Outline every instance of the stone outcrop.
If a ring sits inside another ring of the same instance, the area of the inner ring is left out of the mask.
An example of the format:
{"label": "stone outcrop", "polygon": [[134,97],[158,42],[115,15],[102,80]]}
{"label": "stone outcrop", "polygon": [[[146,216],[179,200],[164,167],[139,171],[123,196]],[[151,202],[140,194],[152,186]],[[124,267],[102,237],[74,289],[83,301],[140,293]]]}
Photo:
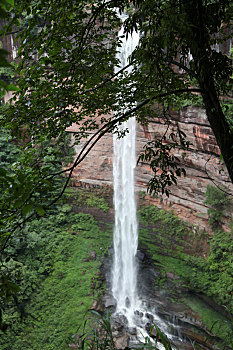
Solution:
{"label": "stone outcrop", "polygon": [[[189,107],[179,113],[171,113],[171,129],[178,125],[180,129],[185,133],[190,144],[189,150],[185,152],[185,157],[180,150],[176,149],[175,154],[180,160],[180,165],[186,169],[186,176],[178,179],[178,184],[170,187],[171,193],[169,198],[162,196],[152,197],[146,194],[145,199],[149,202],[165,209],[172,209],[178,216],[196,226],[209,230],[207,212],[208,206],[204,204],[205,198],[206,186],[209,184],[226,187],[229,193],[233,193],[233,187],[226,170],[220,159],[220,152],[205,113],[200,107]],[[72,183],[76,186],[88,187],[111,186],[113,177],[112,172],[113,143],[111,133],[103,137],[95,146],[88,155],[75,170],[72,177]],[[152,119],[147,126],[138,125],[136,146],[138,155],[142,151],[145,143],[156,138],[161,138],[167,129],[163,119],[158,116]],[[145,163],[140,163],[136,168],[135,176],[136,182],[136,190],[146,192],[148,182],[152,175],[149,164]],[[79,131],[77,126],[73,125],[67,131],[71,133],[72,137]],[[74,148],[77,155],[79,153],[86,141],[86,139]]]}

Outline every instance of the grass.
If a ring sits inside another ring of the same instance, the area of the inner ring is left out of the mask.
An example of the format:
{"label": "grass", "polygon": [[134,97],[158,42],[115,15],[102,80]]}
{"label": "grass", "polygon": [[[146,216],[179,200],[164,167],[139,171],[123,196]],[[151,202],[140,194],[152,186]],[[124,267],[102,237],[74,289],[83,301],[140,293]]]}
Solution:
{"label": "grass", "polygon": [[[71,240],[66,254],[70,255],[66,261],[59,260],[55,263],[52,275],[45,279],[41,285],[40,292],[34,300],[33,313],[37,315],[38,319],[33,328],[28,328],[26,337],[32,340],[29,342],[36,345],[30,349],[37,349],[39,344],[43,345],[43,350],[67,349],[67,342],[71,335],[76,333],[78,326],[82,321],[84,313],[92,306],[94,298],[99,296],[93,290],[92,284],[98,285],[97,277],[99,272],[100,262],[99,258],[104,253],[99,249],[105,247],[108,237],[93,222],[89,223],[86,219],[86,225],[88,228],[88,235],[86,231],[81,232]],[[90,257],[89,256],[92,249],[96,252],[97,260],[84,261]],[[95,290],[101,291],[100,287]],[[85,214],[81,214],[83,219]],[[60,251],[58,255],[61,259]]]}
{"label": "grass", "polygon": [[82,206],[88,208],[93,208],[101,210],[106,213],[109,209],[109,206],[103,195],[106,194],[107,190],[95,190],[95,192],[89,190],[89,191],[84,190],[78,191],[71,188],[72,189],[68,189],[66,193],[67,197],[71,198],[72,202],[79,206]]}
{"label": "grass", "polygon": [[24,306],[24,316],[22,320],[12,312],[13,325],[7,329],[6,334],[1,334],[0,343],[1,350],[43,350],[62,350],[68,348],[68,344],[73,342],[72,336],[76,333],[87,311],[92,305],[94,300],[99,298],[103,291],[104,287],[99,275],[102,260],[112,242],[112,235],[109,229],[101,230],[97,223],[92,215],[81,213],[72,213],[69,205],[65,204],[56,213],[46,218],[42,218],[31,223],[28,228],[28,234],[34,241],[29,241],[31,248],[27,248],[21,257],[25,266],[38,266],[37,271],[32,267],[31,275],[36,281],[36,287],[30,295],[29,300],[21,296]]}
{"label": "grass", "polygon": [[199,298],[192,295],[192,297],[186,297],[185,296],[184,301],[192,310],[196,312],[200,315],[203,322],[207,327],[209,329],[215,334],[219,337],[225,340],[229,338],[227,337],[233,336],[232,331],[232,324],[223,316],[221,314],[210,307],[204,302]]}
{"label": "grass", "polygon": [[[96,193],[77,191],[70,189],[66,199],[75,209],[76,213],[71,211],[71,206],[65,203],[50,215],[39,220],[35,220],[25,228],[26,246],[23,250],[19,247],[15,248],[18,253],[17,259],[22,266],[22,276],[21,287],[23,291],[19,300],[23,307],[25,314],[22,321],[15,311],[11,309],[8,316],[4,316],[12,325],[0,338],[0,350],[64,350],[68,348],[68,344],[74,342],[75,336],[79,331],[79,326],[83,321],[87,311],[103,291],[104,286],[99,278],[100,265],[112,242],[112,225],[111,220],[106,219],[109,205],[100,192]],[[197,253],[196,246],[203,246],[207,239],[204,234],[196,234],[170,211],[166,212],[153,206],[144,206],[139,210],[140,244],[147,249],[153,260],[155,268],[160,272],[155,288],[161,288],[168,287],[171,301],[177,302],[183,297],[184,291],[191,290],[196,292],[214,289],[214,285],[209,278],[208,272],[205,268],[204,250]],[[230,345],[231,337],[230,328],[225,327],[225,321],[214,312],[207,310],[201,302],[186,297],[184,302],[195,311],[197,311],[208,328],[212,329],[213,323],[218,320],[213,329],[216,334],[228,339]],[[88,207],[98,210],[98,223],[92,215],[80,212]],[[168,281],[167,272],[172,273],[179,277]],[[223,237],[216,237],[216,246],[219,247],[218,239],[223,243]],[[90,258],[91,251],[95,252],[95,260]],[[27,283],[31,291],[27,292]],[[104,195],[109,198],[109,192]],[[217,333],[217,326],[221,327]]]}
{"label": "grass", "polygon": [[[143,206],[139,211],[140,230],[139,237],[140,244],[144,247],[153,259],[154,266],[159,273],[154,287],[160,289],[164,287],[172,302],[183,302],[190,307],[193,311],[198,312],[200,318],[207,328],[213,332],[222,339],[226,341],[230,344],[233,337],[232,327],[226,318],[197,298],[183,298],[190,291],[196,294],[203,293],[217,300],[223,300],[227,292],[228,281],[227,286],[221,283],[225,273],[229,278],[229,274],[227,271],[228,263],[227,259],[221,261],[221,266],[215,259],[215,252],[213,244],[218,239],[214,237],[210,243],[207,243],[208,236],[204,233],[195,234],[191,227],[187,225],[175,216],[171,211],[167,212],[152,206]],[[221,243],[225,249],[224,241],[228,242],[228,238],[227,234],[219,236],[221,239]],[[175,275],[172,279],[168,277],[168,273]],[[211,272],[214,266],[216,269],[215,273]],[[222,288],[218,287],[219,282]]]}

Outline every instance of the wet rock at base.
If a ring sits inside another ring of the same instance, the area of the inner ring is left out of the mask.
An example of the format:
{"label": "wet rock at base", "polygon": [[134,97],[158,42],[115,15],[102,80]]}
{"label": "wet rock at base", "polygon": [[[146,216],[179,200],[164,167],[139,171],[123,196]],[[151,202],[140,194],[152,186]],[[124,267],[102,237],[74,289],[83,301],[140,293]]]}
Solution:
{"label": "wet rock at base", "polygon": [[137,331],[136,327],[127,327],[126,332],[130,334],[131,335],[137,335]]}
{"label": "wet rock at base", "polygon": [[156,338],[157,336],[157,331],[153,326],[152,329],[151,329],[149,334],[151,338]]}
{"label": "wet rock at base", "polygon": [[153,315],[147,312],[145,315],[152,323],[154,319]]}
{"label": "wet rock at base", "polygon": [[115,319],[116,321],[122,323],[120,324],[127,325],[128,324],[128,320],[126,316],[122,314],[117,314],[119,315],[116,315]]}
{"label": "wet rock at base", "polygon": [[157,334],[157,330],[156,329],[152,324],[148,322],[145,327],[146,331],[147,331],[149,336],[152,338],[156,338]]}
{"label": "wet rock at base", "polygon": [[105,308],[114,307],[116,306],[116,301],[114,297],[110,295],[106,295],[103,299],[103,300],[105,307]]}
{"label": "wet rock at base", "polygon": [[[121,314],[116,314],[112,316],[112,326],[111,328],[113,333],[114,331],[116,335],[117,334],[124,335],[126,327],[127,327],[128,322],[127,317]],[[116,333],[117,332],[119,333]]]}
{"label": "wet rock at base", "polygon": [[184,329],[182,329],[182,335],[188,339],[192,341],[196,344],[197,344],[200,349],[200,350],[215,349],[219,349],[219,347],[212,344],[215,337],[216,341],[219,340],[218,338],[213,336],[212,339],[213,337],[212,341],[209,341],[205,335],[203,335],[192,332],[192,330]]}
{"label": "wet rock at base", "polygon": [[117,338],[116,337],[114,343],[116,348],[117,349],[126,349],[128,347],[129,343],[129,335],[127,334],[122,335],[121,337]]}
{"label": "wet rock at base", "polygon": [[143,317],[143,313],[141,311],[137,310],[135,310],[134,313],[135,315],[140,317],[141,319]]}
{"label": "wet rock at base", "polygon": [[141,263],[144,259],[145,255],[145,254],[139,250],[137,250],[136,256]]}

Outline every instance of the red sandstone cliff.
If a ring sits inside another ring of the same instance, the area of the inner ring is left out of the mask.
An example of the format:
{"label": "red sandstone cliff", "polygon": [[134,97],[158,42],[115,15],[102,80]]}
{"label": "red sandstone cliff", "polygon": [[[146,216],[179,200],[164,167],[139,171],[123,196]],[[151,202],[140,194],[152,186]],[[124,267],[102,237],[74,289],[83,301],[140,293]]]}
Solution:
{"label": "red sandstone cliff", "polygon": [[[175,154],[180,158],[182,164],[186,171],[186,177],[178,178],[178,184],[171,187],[171,194],[169,198],[159,196],[155,197],[146,196],[146,199],[150,202],[166,209],[172,209],[183,219],[199,227],[208,229],[207,212],[208,207],[204,204],[205,198],[206,186],[210,184],[214,185],[213,181],[217,184],[228,188],[229,193],[233,193],[233,188],[224,166],[219,159],[220,152],[204,111],[197,107],[190,107],[177,114],[172,113],[172,118],[174,122],[178,123],[180,129],[185,132],[187,138],[191,143],[189,151],[185,151],[187,152],[184,160],[181,153],[178,149]],[[112,159],[113,155],[112,134],[103,137],[86,158],[74,172],[72,179],[73,184],[80,186],[112,186]],[[156,117],[145,128],[138,124],[137,133],[137,150],[138,154],[142,151],[144,144],[149,140],[160,137],[164,134],[166,127],[160,118]],[[151,172],[148,164],[144,163],[137,166],[135,174],[136,184],[136,190],[146,191],[148,182],[151,176]],[[79,129],[74,125],[67,130],[73,135]],[[76,155],[80,151],[85,141],[78,146],[75,146]]]}

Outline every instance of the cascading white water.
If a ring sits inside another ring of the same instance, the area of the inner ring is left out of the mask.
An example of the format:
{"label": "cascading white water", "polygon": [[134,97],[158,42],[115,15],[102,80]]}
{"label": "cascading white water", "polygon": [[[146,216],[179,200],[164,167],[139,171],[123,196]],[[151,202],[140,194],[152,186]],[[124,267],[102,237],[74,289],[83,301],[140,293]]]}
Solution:
{"label": "cascading white water", "polygon": [[[136,256],[138,244],[138,227],[136,213],[136,203],[134,189],[134,171],[136,164],[136,154],[135,150],[136,132],[136,119],[131,117],[130,119],[119,126],[119,131],[129,130],[126,136],[119,138],[115,133],[113,137],[114,153],[113,169],[114,187],[115,224],[114,231],[114,255],[112,273],[112,294],[117,301],[116,314],[122,314],[127,317],[128,326],[136,326],[137,332],[137,341],[144,343],[146,338],[150,337],[144,328],[148,322],[148,308],[145,300],[140,300],[137,290],[137,271]],[[128,58],[138,44],[139,38],[139,34],[134,32],[127,39],[123,36],[124,32],[122,27],[118,35],[122,41],[121,49],[118,53],[118,57],[121,64],[116,70],[116,72],[128,64]],[[173,337],[168,332],[167,324],[159,318],[154,310],[149,310],[154,323],[171,339]],[[165,350],[163,344],[156,344],[158,349]],[[125,15],[121,15],[121,20],[123,21],[128,17]],[[121,112],[127,112],[127,108]],[[130,73],[130,68],[126,71]]]}
{"label": "cascading white water", "polygon": [[[119,138],[114,134],[114,161],[113,166],[114,188],[115,221],[114,236],[114,257],[112,275],[112,293],[117,302],[117,312],[121,312],[126,315],[129,321],[136,307],[138,299],[137,294],[137,271],[135,255],[136,255],[138,243],[138,228],[136,214],[136,204],[134,190],[134,171],[136,164],[135,145],[136,123],[135,118],[131,118],[119,127],[120,132],[127,129],[129,131],[123,138]],[[123,36],[121,49],[118,55],[121,65],[118,69],[125,67],[128,63],[128,58],[136,46],[139,40],[139,34],[135,32],[127,40]],[[123,34],[123,27],[118,34],[121,38]],[[125,15],[120,15],[123,22],[126,17]]]}

